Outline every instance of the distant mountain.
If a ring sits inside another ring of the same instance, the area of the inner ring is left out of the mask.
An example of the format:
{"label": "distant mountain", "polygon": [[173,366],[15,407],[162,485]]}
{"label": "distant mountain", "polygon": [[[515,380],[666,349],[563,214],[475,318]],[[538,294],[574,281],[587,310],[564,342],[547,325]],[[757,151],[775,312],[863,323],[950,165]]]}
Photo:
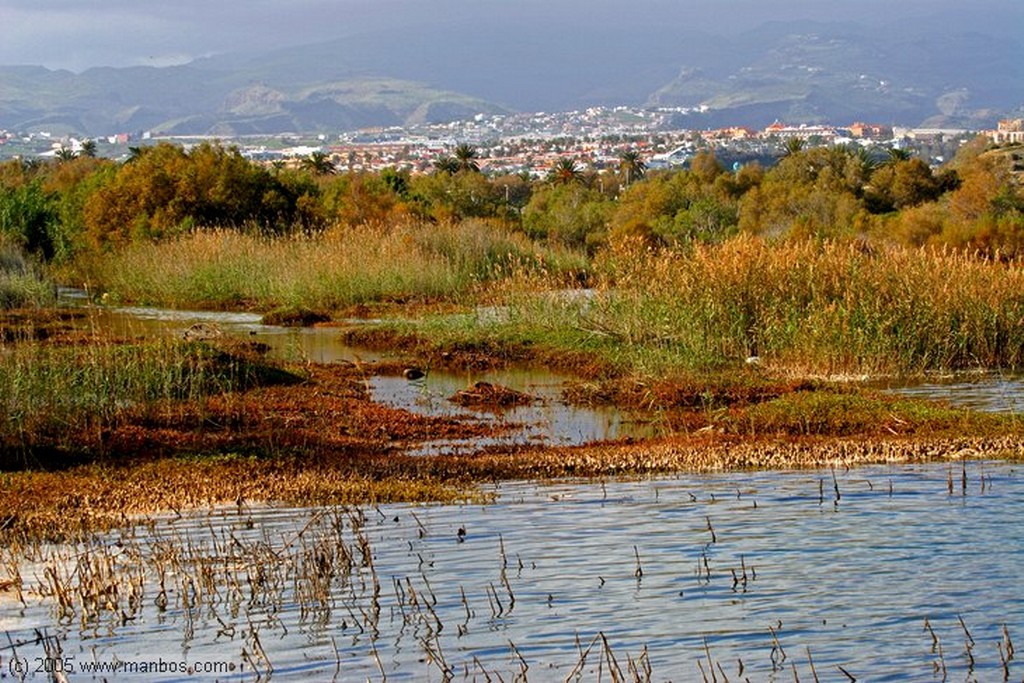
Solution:
{"label": "distant mountain", "polygon": [[297,83],[282,73],[268,85],[248,78],[246,73],[207,68],[198,63],[180,67],[113,69],[91,69],[80,74],[33,67],[0,67],[0,128],[19,130],[46,129],[97,135],[126,131],[152,131],[164,134],[213,134],[217,135],[264,134],[297,131],[339,130],[427,121],[444,121],[503,109],[479,99],[402,80],[379,77],[351,77],[343,80]]}
{"label": "distant mountain", "polygon": [[741,34],[713,35],[676,22],[588,20],[585,14],[546,22],[515,14],[511,5],[498,23],[481,24],[453,19],[426,25],[396,25],[313,45],[208,58],[177,67],[96,68],[77,74],[34,67],[0,67],[0,128],[20,130],[41,128],[89,134],[150,130],[171,134],[231,134],[345,130],[362,127],[464,118],[480,112],[566,110],[605,105],[704,107],[703,115],[681,119],[680,125],[763,125],[777,119],[792,123],[867,121],[910,125],[985,126],[1024,105],[1024,38],[1000,27],[1000,17],[981,17],[966,27],[938,15],[899,25],[857,22],[771,22]]}
{"label": "distant mountain", "polygon": [[718,122],[762,125],[776,119],[795,123],[844,122],[861,119],[879,122],[941,126],[991,126],[999,116],[1024,104],[1024,42],[1018,39],[999,39],[978,34],[944,33],[924,38],[902,27],[880,31],[852,25],[804,24],[771,24],[737,38],[732,48],[736,53],[756,44],[760,49],[750,50],[738,68],[710,69],[698,63],[682,68],[677,76],[652,94],[648,105],[705,106],[710,110],[708,118]]}

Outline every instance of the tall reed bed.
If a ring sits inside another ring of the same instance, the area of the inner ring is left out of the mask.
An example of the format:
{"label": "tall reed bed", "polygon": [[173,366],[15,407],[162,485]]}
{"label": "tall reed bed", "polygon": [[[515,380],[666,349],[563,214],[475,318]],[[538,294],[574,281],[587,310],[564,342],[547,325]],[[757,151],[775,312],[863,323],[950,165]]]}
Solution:
{"label": "tall reed bed", "polygon": [[586,269],[585,257],[571,252],[538,246],[522,235],[485,221],[469,221],[457,224],[434,225],[417,223],[338,229],[316,237],[264,238],[230,231],[198,232],[172,242],[156,244],[134,244],[121,251],[80,262],[81,276],[94,287],[112,292],[126,300],[174,306],[186,305],[223,308],[244,306],[257,308],[300,307],[331,310],[368,302],[461,298],[481,284],[521,269],[560,272]]}
{"label": "tall reed bed", "polygon": [[143,417],[175,401],[201,402],[212,395],[231,391],[272,379],[279,371],[199,342],[163,340],[138,345],[94,344],[70,347],[28,342],[0,348],[0,401],[3,405],[3,416],[0,422],[0,469],[24,465],[27,456],[37,449],[64,451],[75,453],[95,448],[99,435],[126,414]]}
{"label": "tall reed bed", "polygon": [[536,283],[508,295],[513,309],[502,321],[476,322],[448,332],[453,335],[539,341],[553,346],[592,349],[630,369],[653,372],[726,368],[756,355],[762,364],[807,373],[909,373],[976,368],[1018,368],[1024,364],[1024,266],[992,262],[952,251],[895,248],[873,251],[852,243],[771,243],[744,235],[719,245],[697,245],[687,250],[653,250],[636,243],[620,245],[601,256],[595,266],[600,284],[590,296],[535,295]]}
{"label": "tall reed bed", "polygon": [[754,238],[738,238],[718,247],[700,246],[685,252],[655,253],[626,249],[610,254],[605,266],[614,289],[592,312],[597,322],[633,342],[674,347],[675,353],[707,364],[759,356],[769,362],[827,372],[904,372],[981,367],[1019,367],[1024,361],[1024,269],[947,251],[899,249],[871,252],[849,243],[792,243],[771,245]]}

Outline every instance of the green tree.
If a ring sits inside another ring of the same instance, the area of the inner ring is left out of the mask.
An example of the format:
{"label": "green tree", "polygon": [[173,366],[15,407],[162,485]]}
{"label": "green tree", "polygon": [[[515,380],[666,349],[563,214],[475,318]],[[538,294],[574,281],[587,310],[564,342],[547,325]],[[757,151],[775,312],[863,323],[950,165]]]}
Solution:
{"label": "green tree", "polygon": [[336,169],[334,164],[329,155],[321,150],[318,150],[313,152],[301,162],[301,167],[305,170],[319,176],[332,175],[336,173]]}
{"label": "green tree", "polygon": [[381,180],[397,195],[403,199],[408,198],[410,176],[408,171],[397,169],[393,167],[389,167],[381,170],[380,175]]}
{"label": "green tree", "polygon": [[29,252],[47,259],[51,258],[54,253],[52,234],[56,228],[57,216],[55,198],[43,190],[39,179],[15,188],[0,187],[0,235]]}
{"label": "green tree", "polygon": [[937,199],[942,193],[943,185],[933,174],[929,166],[918,157],[892,161],[878,168],[870,177],[870,185],[865,194],[868,208],[875,213],[882,213],[906,208]]}
{"label": "green tree", "polygon": [[566,184],[581,183],[583,179],[583,172],[576,160],[566,157],[561,157],[555,164],[549,173],[548,179],[555,184]]}
{"label": "green tree", "polygon": [[410,184],[410,193],[418,202],[421,212],[438,221],[458,220],[471,217],[498,217],[503,215],[504,197],[504,188],[499,188],[482,173],[458,172],[454,174],[438,173],[414,177]]}
{"label": "green tree", "polygon": [[444,174],[453,175],[460,170],[460,165],[458,160],[454,157],[450,155],[443,155],[434,160],[433,165],[436,171]]}
{"label": "green tree", "polygon": [[157,239],[197,228],[224,228],[280,234],[300,230],[319,230],[320,220],[314,208],[319,191],[315,183],[299,174],[274,173],[245,159],[237,149],[204,143],[187,152],[173,145],[161,143],[117,169],[110,181],[90,195],[83,205],[84,224],[91,244],[98,247],[142,238]]}
{"label": "green tree", "polygon": [[128,146],[128,157],[125,159],[125,163],[132,163],[140,159],[151,147]]}
{"label": "green tree", "polygon": [[908,150],[900,148],[892,147],[887,150],[887,158],[886,163],[890,165],[894,165],[900,162],[905,162],[911,160],[911,154]]}
{"label": "green tree", "polygon": [[61,162],[71,161],[77,157],[77,155],[72,149],[65,147],[61,147],[56,151],[55,156],[56,159]]}
{"label": "green tree", "polygon": [[576,247],[584,246],[595,247],[604,241],[609,217],[614,204],[602,194],[577,182],[550,184],[534,192],[523,212],[523,226],[529,236]]}
{"label": "green tree", "polygon": [[458,171],[475,173],[480,171],[478,150],[467,143],[459,143],[454,150],[454,157],[458,165]]}
{"label": "green tree", "polygon": [[383,225],[404,210],[401,198],[387,181],[378,174],[366,172],[350,172],[337,175],[324,189],[323,200],[325,210],[330,218],[344,225],[350,226],[371,225]]}
{"label": "green tree", "polygon": [[95,158],[97,155],[97,144],[95,140],[84,140],[81,145],[81,156],[91,158]]}
{"label": "green tree", "polygon": [[724,168],[719,161],[713,151],[706,150],[702,150],[693,157],[690,162],[690,171],[703,183],[710,184],[724,172]]}
{"label": "green tree", "polygon": [[619,169],[625,178],[625,184],[627,187],[633,182],[642,179],[647,169],[647,165],[643,160],[639,152],[635,150],[625,150],[619,154]]}

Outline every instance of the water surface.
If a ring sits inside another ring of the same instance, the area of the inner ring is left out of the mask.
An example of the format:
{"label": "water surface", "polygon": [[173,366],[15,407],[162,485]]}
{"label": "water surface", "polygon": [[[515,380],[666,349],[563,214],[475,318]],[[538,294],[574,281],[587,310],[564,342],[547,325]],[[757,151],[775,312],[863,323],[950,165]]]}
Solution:
{"label": "water surface", "polygon": [[[1018,465],[987,462],[946,465],[870,467],[832,474],[828,472],[748,473],[602,482],[516,483],[499,486],[493,504],[453,506],[391,505],[365,511],[364,533],[373,563],[334,574],[324,603],[308,600],[308,584],[290,573],[275,574],[275,560],[341,541],[361,558],[351,519],[344,514],[292,508],[223,509],[162,520],[123,539],[121,552],[153,556],[179,544],[211,557],[232,557],[242,581],[234,589],[223,586],[191,610],[172,592],[166,613],[156,610],[152,560],[140,615],[125,623],[110,614],[83,625],[77,617],[58,623],[51,602],[30,597],[27,609],[5,604],[0,627],[16,642],[33,640],[35,628],[58,637],[66,654],[98,660],[152,656],[203,661],[226,657],[242,663],[256,633],[277,680],[383,680],[442,680],[442,667],[457,680],[513,679],[526,663],[529,680],[563,680],[579,665],[582,651],[599,639],[582,662],[583,680],[610,679],[601,633],[622,669],[645,653],[656,680],[698,680],[709,656],[734,681],[741,665],[751,680],[792,681],[794,665],[803,680],[812,680],[808,651],[821,680],[844,680],[840,666],[862,681],[942,680],[941,666],[950,680],[1002,680],[1001,627],[1024,645],[1024,594],[1018,584],[1024,561],[1024,482]],[[265,587],[253,589],[253,565],[243,558],[263,556]],[[1024,665],[1011,661],[1011,680],[1020,680]],[[22,653],[40,652],[40,646],[22,645]],[[926,619],[939,641],[935,652]]]}

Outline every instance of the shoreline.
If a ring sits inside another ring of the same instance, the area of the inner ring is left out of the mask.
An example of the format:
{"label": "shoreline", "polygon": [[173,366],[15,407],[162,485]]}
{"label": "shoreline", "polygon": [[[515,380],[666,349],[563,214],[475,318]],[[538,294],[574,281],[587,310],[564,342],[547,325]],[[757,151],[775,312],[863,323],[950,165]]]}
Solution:
{"label": "shoreline", "polygon": [[685,473],[848,469],[867,465],[947,462],[951,464],[971,460],[1024,461],[1024,436],[982,437],[904,437],[882,440],[812,437],[785,440],[765,437],[739,439],[717,435],[702,434],[634,442],[610,442],[569,447],[529,447],[490,450],[468,455],[413,456],[382,453],[327,458],[296,455],[257,457],[230,454],[211,457],[175,457],[116,463],[91,463],[59,471],[30,471],[0,474],[0,538],[33,542],[67,540],[139,523],[139,517],[229,504],[338,505],[370,505],[399,502],[446,504],[487,500],[479,485],[512,481],[544,483],[559,480],[646,477]]}

